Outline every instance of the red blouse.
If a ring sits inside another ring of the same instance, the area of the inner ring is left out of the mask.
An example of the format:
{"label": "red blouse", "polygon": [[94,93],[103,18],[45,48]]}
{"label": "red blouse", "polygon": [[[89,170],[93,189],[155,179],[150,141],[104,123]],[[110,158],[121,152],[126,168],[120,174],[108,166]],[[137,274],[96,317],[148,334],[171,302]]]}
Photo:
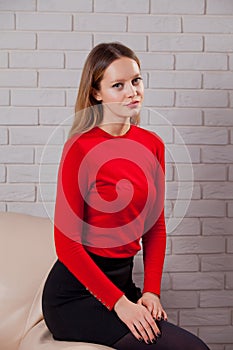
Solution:
{"label": "red blouse", "polygon": [[87,251],[106,257],[122,258],[134,256],[141,248],[141,243],[143,250],[144,272],[144,285],[143,292],[152,292],[160,295],[161,278],[165,254],[166,234],[164,215],[164,145],[161,139],[154,133],[132,125],[129,131],[122,136],[113,136],[97,126],[85,133],[74,136],[65,142],[58,173],[57,190],[54,221],[54,228],[55,242],[58,258],[81,283],[101,302],[110,310],[114,307],[115,302],[125,293],[115,286],[91,258]]}

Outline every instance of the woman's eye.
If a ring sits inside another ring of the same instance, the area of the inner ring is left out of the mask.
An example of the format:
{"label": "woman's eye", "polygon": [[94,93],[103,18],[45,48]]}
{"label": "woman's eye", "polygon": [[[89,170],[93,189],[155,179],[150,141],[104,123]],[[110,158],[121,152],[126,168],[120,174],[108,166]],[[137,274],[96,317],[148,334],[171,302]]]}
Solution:
{"label": "woman's eye", "polygon": [[134,84],[139,84],[140,82],[141,80],[142,82],[142,78],[140,77],[135,78],[132,82]]}
{"label": "woman's eye", "polygon": [[122,83],[117,83],[112,86],[115,88],[121,88],[123,86]]}

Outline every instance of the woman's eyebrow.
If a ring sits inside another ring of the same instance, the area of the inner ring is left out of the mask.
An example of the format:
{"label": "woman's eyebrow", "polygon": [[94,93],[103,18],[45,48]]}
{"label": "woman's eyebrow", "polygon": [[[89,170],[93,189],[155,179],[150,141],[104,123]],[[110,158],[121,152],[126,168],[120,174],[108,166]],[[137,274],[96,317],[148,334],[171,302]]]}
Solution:
{"label": "woman's eyebrow", "polygon": [[[117,81],[124,81],[129,80],[127,79],[121,78],[123,79],[118,78],[116,79],[115,79],[112,81],[110,82],[113,83]],[[129,79],[132,79],[133,79],[142,75],[139,73],[137,74],[136,74]]]}

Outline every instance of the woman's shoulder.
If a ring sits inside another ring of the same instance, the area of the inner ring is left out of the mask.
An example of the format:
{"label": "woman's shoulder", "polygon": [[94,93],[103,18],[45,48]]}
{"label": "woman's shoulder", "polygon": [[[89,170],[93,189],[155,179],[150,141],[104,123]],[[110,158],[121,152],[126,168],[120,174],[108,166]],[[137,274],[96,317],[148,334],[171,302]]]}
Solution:
{"label": "woman's shoulder", "polygon": [[143,140],[147,140],[150,143],[155,143],[162,146],[161,147],[165,146],[164,145],[164,142],[162,138],[153,130],[144,128],[145,127],[138,126],[134,126],[135,130],[135,134],[136,133],[138,137],[143,138]]}

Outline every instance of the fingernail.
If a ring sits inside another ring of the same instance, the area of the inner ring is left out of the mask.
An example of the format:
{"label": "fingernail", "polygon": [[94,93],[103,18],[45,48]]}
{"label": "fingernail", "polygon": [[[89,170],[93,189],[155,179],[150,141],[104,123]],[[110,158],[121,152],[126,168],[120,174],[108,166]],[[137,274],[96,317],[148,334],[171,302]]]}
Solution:
{"label": "fingernail", "polygon": [[160,321],[161,319],[161,317],[158,317],[157,320]]}
{"label": "fingernail", "polygon": [[152,343],[156,343],[156,338],[154,338],[153,340],[152,338]]}
{"label": "fingernail", "polygon": [[158,339],[160,336],[161,338],[161,333],[159,331],[157,334]]}
{"label": "fingernail", "polygon": [[137,339],[141,342],[143,341],[143,338],[141,338]]}

